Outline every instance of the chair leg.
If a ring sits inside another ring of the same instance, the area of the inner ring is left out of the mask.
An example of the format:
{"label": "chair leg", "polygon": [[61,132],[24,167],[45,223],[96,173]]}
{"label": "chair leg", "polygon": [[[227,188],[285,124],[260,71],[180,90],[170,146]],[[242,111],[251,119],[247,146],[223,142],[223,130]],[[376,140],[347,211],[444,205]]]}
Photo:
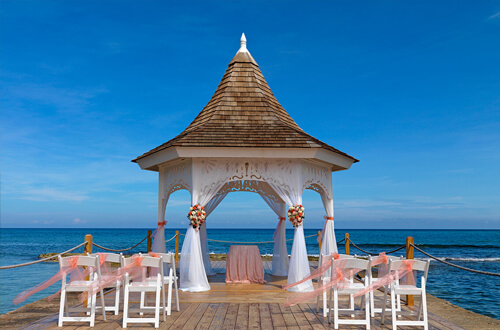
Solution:
{"label": "chair leg", "polygon": [[316,314],[320,313],[319,312],[319,308],[320,298],[318,297],[320,297],[318,294],[316,302]]}
{"label": "chair leg", "polygon": [[396,308],[396,304],[395,300],[397,299],[397,296],[394,291],[394,287],[391,287],[391,306],[392,322],[393,330],[396,330],[397,328],[396,322],[397,318]]}
{"label": "chair leg", "polygon": [[[172,294],[172,281],[169,281],[168,288],[168,293],[167,310],[167,315],[171,316]],[[162,292],[165,294],[165,291]]]}
{"label": "chair leg", "polygon": [[123,328],[127,328],[128,311],[128,307],[129,293],[128,286],[129,285],[125,284],[124,291],[124,297],[123,316],[123,322],[122,326]]}
{"label": "chair leg", "polygon": [[332,289],[329,290],[329,294],[328,311],[328,323],[331,324],[331,314],[332,298]]}
{"label": "chair leg", "polygon": [[63,325],[64,309],[65,304],[66,306],[66,290],[63,288],[61,291],[60,303],[59,318],[58,323],[58,327],[62,327]]}
{"label": "chair leg", "polygon": [[427,306],[426,293],[425,286],[422,291],[422,299],[421,297],[422,302],[421,302],[423,310],[423,316],[424,326],[424,330],[428,330],[428,321]]}
{"label": "chair leg", "polygon": [[[140,309],[143,309],[146,305],[147,295],[146,297],[146,292],[141,292],[140,297]],[[142,312],[140,312],[139,315],[144,315],[144,313]]]}
{"label": "chair leg", "polygon": [[104,321],[106,321],[106,314],[105,307],[104,294],[102,289],[100,292],[100,297],[102,309],[103,317]]}
{"label": "chair leg", "polygon": [[97,293],[93,293],[91,297],[91,304],[90,327],[93,327],[95,322],[95,315],[96,305],[97,297]]}
{"label": "chair leg", "polygon": [[173,279],[176,281],[174,282],[175,286],[176,300],[177,310],[180,312],[179,298],[178,291],[177,279]]}
{"label": "chair leg", "polygon": [[369,295],[370,303],[370,307],[371,317],[374,317],[375,316],[374,307],[374,295],[373,291],[370,291]]}
{"label": "chair leg", "polygon": [[69,317],[69,309],[68,300],[66,297],[65,302],[65,313],[66,317]]}
{"label": "chair leg", "polygon": [[417,317],[417,321],[420,321],[421,319],[423,305],[423,301],[422,297],[421,297],[419,305]]}
{"label": "chair leg", "polygon": [[334,328],[337,329],[339,328],[339,316],[339,308],[338,303],[339,305],[338,296],[338,290],[336,289],[334,289]]}
{"label": "chair leg", "polygon": [[326,290],[323,294],[323,317],[326,317],[329,313],[330,311],[327,306],[327,297]]}
{"label": "chair leg", "polygon": [[120,295],[120,292],[121,286],[122,285],[118,284],[115,291],[115,310],[114,308],[115,315],[118,315],[119,313]]}
{"label": "chair leg", "polygon": [[384,289],[383,304],[382,308],[381,321],[382,326],[384,323],[385,314],[387,302],[387,296],[388,286],[385,286]]}
{"label": "chair leg", "polygon": [[370,320],[371,322],[370,314],[370,310],[369,303],[370,305],[369,298],[369,294],[365,294],[365,311],[366,329],[369,330],[370,330]]}
{"label": "chair leg", "polygon": [[[159,328],[159,321],[160,303],[161,287],[158,286],[156,291],[155,304],[155,328]],[[164,308],[163,309],[164,311]]]}

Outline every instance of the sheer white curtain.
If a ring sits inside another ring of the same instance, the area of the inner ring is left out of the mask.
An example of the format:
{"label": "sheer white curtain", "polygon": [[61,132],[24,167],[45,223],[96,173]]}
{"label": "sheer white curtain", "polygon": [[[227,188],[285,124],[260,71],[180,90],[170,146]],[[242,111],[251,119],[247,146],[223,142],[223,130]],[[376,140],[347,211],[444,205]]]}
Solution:
{"label": "sheer white curtain", "polygon": [[277,201],[270,196],[263,193],[259,193],[263,199],[277,215],[279,219],[278,223],[273,236],[274,244],[273,250],[272,267],[272,275],[279,276],[288,276],[288,271],[289,264],[288,253],[286,243],[286,221],[287,211],[286,204],[281,201]]}
{"label": "sheer white curtain", "polygon": [[280,220],[275,230],[273,238],[274,240],[273,256],[272,261],[272,275],[279,276],[287,276],[289,268],[289,260],[287,247],[286,242],[286,236],[287,206],[285,203],[281,203],[280,212]]}
{"label": "sheer white curtain", "polygon": [[206,291],[210,290],[210,286],[204,268],[199,236],[199,232],[195,231],[192,226],[188,226],[181,252],[180,273],[180,285],[179,289],[183,291],[196,292]]}
{"label": "sheer white curtain", "polygon": [[333,222],[334,214],[334,206],[333,199],[329,198],[323,194],[321,194],[322,199],[327,216],[321,235],[322,237],[321,254],[325,254],[338,253],[337,245],[336,240],[334,228],[334,220]]}
{"label": "sheer white curtain", "polygon": [[[207,206],[227,180],[229,176],[233,174],[235,164],[222,160],[198,159],[193,159],[192,164],[192,192],[191,199],[192,205],[196,204]],[[189,225],[183,245],[181,255],[181,262],[180,289],[184,291],[190,291],[194,292],[210,290],[205,269],[200,238],[200,231],[196,231]],[[206,226],[206,222],[203,226],[202,227]]]}
{"label": "sheer white curtain", "polygon": [[163,219],[165,215],[166,205],[168,201],[168,196],[161,200],[160,212],[158,218],[158,226],[152,234],[153,238],[152,248],[151,246],[153,252],[166,253],[165,235],[165,231],[164,227],[166,223]]}
{"label": "sheer white curtain", "polygon": [[[289,205],[302,204],[302,194],[303,190],[302,183],[302,165],[300,160],[277,160],[273,161],[264,161],[258,165],[258,172],[280,197],[284,201]],[[287,283],[294,283],[311,274],[310,271],[304,235],[303,226],[295,228],[288,274],[288,278]],[[298,292],[313,291],[312,281],[309,280],[301,284],[290,288],[289,291]]]}
{"label": "sheer white curtain", "polygon": [[[203,259],[205,270],[207,275],[216,275],[216,272],[212,269],[210,260],[210,256],[208,246],[207,234],[207,230],[208,220],[200,227],[200,239]],[[215,197],[211,199],[205,207],[206,215],[207,219],[212,212],[220,203],[227,195],[227,192],[219,192]]]}

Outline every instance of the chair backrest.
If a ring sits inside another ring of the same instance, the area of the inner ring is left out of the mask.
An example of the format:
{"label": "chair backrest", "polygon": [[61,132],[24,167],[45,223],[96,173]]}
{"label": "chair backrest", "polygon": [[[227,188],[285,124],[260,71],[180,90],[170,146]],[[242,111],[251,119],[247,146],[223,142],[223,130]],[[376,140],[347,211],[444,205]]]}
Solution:
{"label": "chair backrest", "polygon": [[[97,256],[92,256],[86,255],[88,256],[77,256],[78,258],[76,264],[77,267],[91,267],[94,269],[93,274],[97,273],[97,274],[99,278],[101,277],[101,273],[100,264],[98,259]],[[64,257],[58,256],[60,268],[61,270],[70,266],[71,266],[70,261],[71,259],[75,257]],[[96,278],[92,274],[91,280]]]}
{"label": "chair backrest", "polygon": [[[141,265],[139,265],[143,267],[154,268],[164,268],[160,266],[163,264],[162,258],[163,259],[161,255],[158,257],[159,258],[141,254],[142,259],[141,260]],[[134,258],[131,257],[129,258],[122,257],[122,263],[123,267],[125,267],[129,265],[133,262],[134,262]]]}
{"label": "chair backrest", "polygon": [[[329,254],[321,254],[320,257],[319,264],[322,264],[324,260],[325,261],[329,260],[330,257],[331,259],[331,255]],[[339,259],[355,258],[355,256],[344,254],[339,254]]]}
{"label": "chair backrest", "polygon": [[[77,262],[76,265],[78,266],[93,267],[98,268],[99,264],[98,259],[96,256],[78,256]],[[70,266],[70,261],[74,257],[63,257],[59,256],[59,260],[60,268],[66,268]]]}
{"label": "chair backrest", "polygon": [[150,256],[144,255],[142,255],[141,264],[141,266],[145,267],[154,268],[162,268],[162,258],[160,255],[158,258]]}
{"label": "chair backrest", "polygon": [[170,264],[169,265],[170,267],[175,268],[175,254],[173,253],[157,253],[158,255],[162,257],[163,264],[164,263]]}
{"label": "chair backrest", "polygon": [[353,258],[347,258],[343,259],[340,259],[334,260],[333,267],[342,267],[348,269],[354,269],[369,270],[371,267],[371,261],[369,260]]}
{"label": "chair backrest", "polygon": [[[120,264],[120,267],[123,266],[122,261],[123,257],[122,259],[123,254],[122,253],[118,254],[112,253],[104,253],[106,254],[105,263],[116,263]],[[98,254],[96,253],[89,255],[92,256],[96,256],[99,258],[100,258]]]}
{"label": "chair backrest", "polygon": [[[420,271],[424,272],[424,278],[427,279],[430,261],[429,260],[425,261],[411,259],[412,263],[412,267],[413,271]],[[389,260],[389,271],[393,271],[401,268],[404,267],[404,261],[406,260]]]}

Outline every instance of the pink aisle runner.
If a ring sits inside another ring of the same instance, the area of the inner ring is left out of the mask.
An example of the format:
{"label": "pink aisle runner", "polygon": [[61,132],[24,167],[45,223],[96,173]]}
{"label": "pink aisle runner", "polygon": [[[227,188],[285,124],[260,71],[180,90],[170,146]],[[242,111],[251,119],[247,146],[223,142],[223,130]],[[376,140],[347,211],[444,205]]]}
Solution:
{"label": "pink aisle runner", "polygon": [[226,267],[226,283],[258,283],[265,284],[264,275],[264,268],[260,253],[257,245],[234,245],[230,247],[228,255]]}

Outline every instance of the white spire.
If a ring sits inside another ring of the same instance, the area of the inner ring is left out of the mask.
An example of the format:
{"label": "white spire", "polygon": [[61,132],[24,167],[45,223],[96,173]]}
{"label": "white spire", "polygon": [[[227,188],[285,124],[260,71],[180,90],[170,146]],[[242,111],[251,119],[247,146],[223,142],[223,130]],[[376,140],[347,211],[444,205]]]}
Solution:
{"label": "white spire", "polygon": [[244,33],[243,32],[240,40],[240,50],[239,48],[238,52],[248,52],[247,48],[246,47],[246,42],[247,44],[246,38]]}

